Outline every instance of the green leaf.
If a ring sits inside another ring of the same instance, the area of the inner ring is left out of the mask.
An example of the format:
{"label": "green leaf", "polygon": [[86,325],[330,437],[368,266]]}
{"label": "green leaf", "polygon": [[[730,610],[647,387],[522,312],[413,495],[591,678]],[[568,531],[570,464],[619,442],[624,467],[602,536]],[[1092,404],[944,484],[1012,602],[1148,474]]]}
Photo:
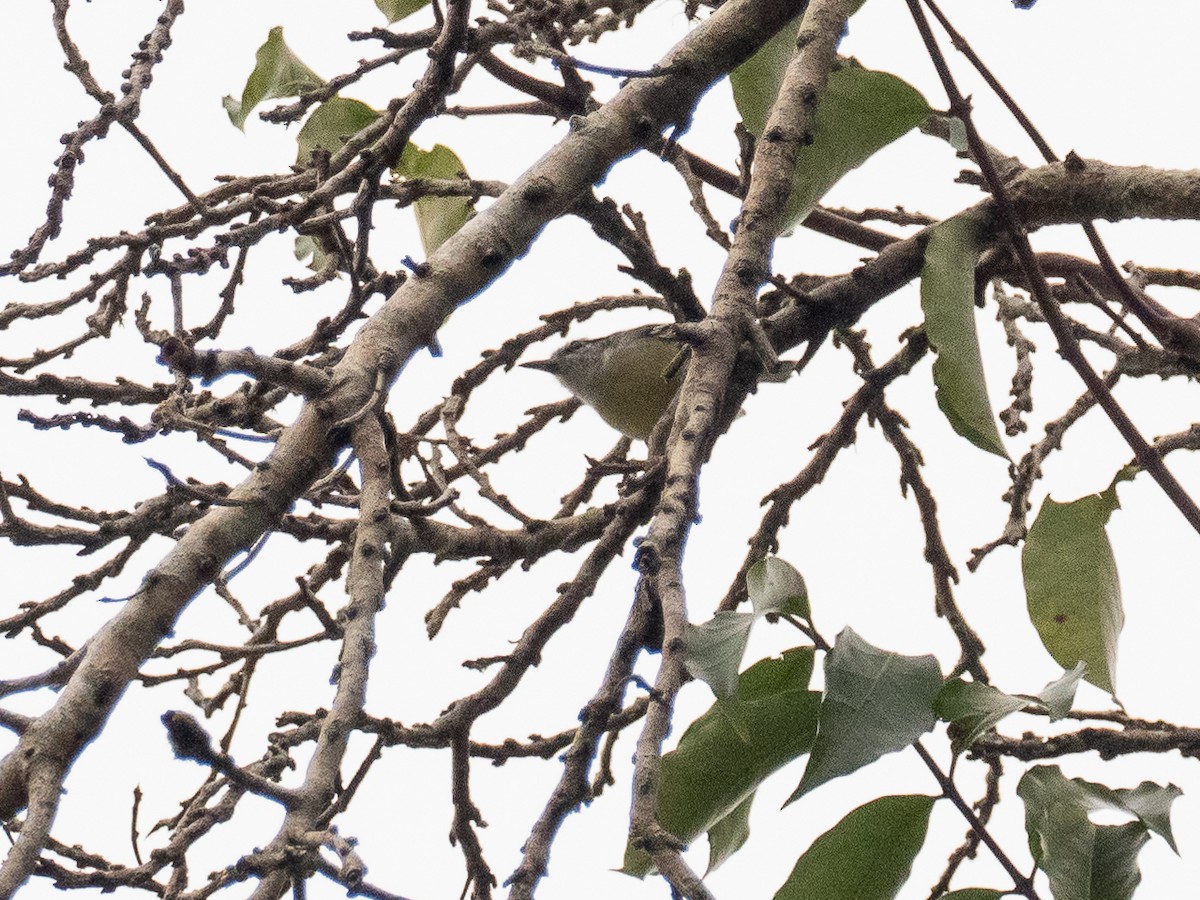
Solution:
{"label": "green leaf", "polygon": [[[1077,778],[1067,779],[1057,766],[1036,766],[1026,772],[1016,789],[1025,804],[1028,841],[1035,863],[1048,875],[1055,900],[1091,900],[1127,897],[1140,879],[1135,857],[1145,841],[1139,832],[1154,831],[1175,847],[1169,821],[1170,805],[1181,792],[1173,785],[1161,786],[1146,781],[1133,789],[1113,789]],[[1137,818],[1136,828],[1097,826],[1088,819],[1088,812],[1107,809],[1127,813]],[[1112,894],[1095,892],[1101,884]]]}
{"label": "green leaf", "polygon": [[798,30],[802,18],[802,14],[784,26],[773,38],[762,45],[758,51],[729,75],[736,107],[747,130],[757,138],[761,136],[783,79],[785,71],[793,55]]}
{"label": "green leaf", "polygon": [[313,151],[320,147],[331,153],[336,153],[348,139],[378,119],[381,114],[358,100],[334,97],[314,109],[297,135],[298,150],[297,165],[310,166]]}
{"label": "green leaf", "polygon": [[983,242],[983,225],[973,214],[951,217],[933,229],[926,247],[920,292],[927,337],[937,356],[932,368],[938,405],[955,431],[978,447],[1007,459],[1008,455],[1001,441],[987,391],[975,320],[975,273]]}
{"label": "green leaf", "polygon": [[687,624],[685,631],[686,652],[685,665],[691,675],[709,684],[714,694],[721,699],[736,694],[738,673],[754,618],[754,614],[720,611],[709,621],[700,625]]}
{"label": "green leaf", "polygon": [[263,100],[296,96],[305,91],[319,87],[325,82],[302,62],[284,42],[282,26],[276,26],[270,30],[267,40],[256,52],[256,65],[246,83],[239,101],[230,96],[224,97],[222,102],[233,124],[243,131],[246,120],[255,107]]}
{"label": "green leaf", "polygon": [[1052,896],[1057,900],[1090,900],[1091,866],[1096,828],[1083,810],[1065,805],[1044,810],[1041,819],[1041,837],[1046,846],[1038,863],[1048,876]]}
{"label": "green leaf", "polygon": [[1136,861],[1141,849],[1150,839],[1147,828],[1141,823],[1136,821],[1114,826],[1096,826],[1095,843],[1093,848],[1091,892],[1089,900],[1130,900],[1141,879],[1141,873]]}
{"label": "green leaf", "polygon": [[935,725],[932,705],[942,686],[942,677],[935,656],[910,657],[882,650],[864,641],[851,628],[845,628],[826,657],[824,666],[826,689],[821,706],[818,734],[799,786],[788,799],[789,803],[829,780],[854,771],[888,753],[905,748]]}
{"label": "green leaf", "polygon": [[800,224],[818,203],[846,173],[860,166],[882,149],[919,125],[931,110],[921,94],[906,82],[890,73],[865,69],[852,60],[847,60],[831,73],[816,112],[811,143],[800,149],[791,191],[784,212],[783,231]]}
{"label": "green leaf", "polygon": [[757,662],[739,677],[738,701],[744,704],[770,700],[778,697],[781,691],[792,690],[807,690],[812,676],[815,655],[812,647],[799,647],[784,651],[780,657],[764,659]]}
{"label": "green leaf", "polygon": [[1152,831],[1162,837],[1177,855],[1178,851],[1171,829],[1170,820],[1170,810],[1174,800],[1183,792],[1173,784],[1163,786],[1150,782],[1143,782],[1133,789],[1117,789],[1115,793],[1119,796],[1123,808],[1133,813]]}
{"label": "green leaf", "polygon": [[919,795],[882,797],[855,809],[830,830],[819,837],[797,861],[788,879],[775,895],[775,900],[892,900],[910,876],[913,860],[923,844],[935,798]]}
{"label": "green leaf", "polygon": [[[814,117],[810,142],[799,150],[791,192],[785,207],[781,230],[788,230],[802,221],[828,191],[848,172],[864,164],[871,156],[921,123],[931,110],[918,90],[890,73],[865,69],[853,60],[842,60],[829,76]],[[796,27],[791,23],[730,75],[734,99],[748,132],[760,138],[795,45]]]}
{"label": "green leaf", "polygon": [[[474,212],[474,200],[469,197],[446,197],[426,196],[415,201],[415,209],[425,254],[430,255],[465,224]],[[459,180],[467,177],[464,165],[455,153],[446,146],[438,144],[428,151],[421,150],[410,142],[404,149],[399,164],[392,170],[395,175],[411,179]]]}
{"label": "green leaf", "polygon": [[317,272],[324,271],[329,261],[330,257],[316,239],[309,235],[298,235],[295,240],[294,249],[294,255],[297,261],[303,261],[311,256],[311,260],[307,264],[307,268]]}
{"label": "green leaf", "polygon": [[747,573],[747,591],[756,614],[779,613],[792,614],[806,621],[810,620],[810,612],[807,588],[801,573],[790,564],[778,557],[768,556],[754,564]]}
{"label": "green leaf", "polygon": [[989,685],[960,679],[954,679],[945,683],[933,704],[934,711],[939,717],[956,725],[952,740],[952,751],[958,754],[969,748],[982,735],[1011,713],[1029,707],[1030,701],[1004,693]]}
{"label": "green leaf", "polygon": [[1030,530],[1022,551],[1022,566],[1029,616],[1048,652],[1064,669],[1085,661],[1087,668],[1084,679],[1114,695],[1118,640],[1124,620],[1116,563],[1105,526],[1113,510],[1118,506],[1114,485],[1104,492],[1063,504],[1046,497]]}
{"label": "green leaf", "polygon": [[719,612],[709,621],[700,625],[688,624],[685,632],[686,652],[685,665],[692,676],[708,683],[718,698],[728,698],[736,692],[737,677],[751,628],[758,617],[770,613],[789,613],[808,620],[810,615],[806,586],[800,573],[788,563],[775,557],[767,557],[753,565],[747,574],[747,590],[754,609],[754,613]]}
{"label": "green leaf", "polygon": [[950,892],[941,896],[941,900],[998,900],[1008,892],[998,890],[982,888],[967,888]]}
{"label": "green leaf", "polygon": [[968,148],[965,125],[959,117],[948,117],[949,131],[949,142],[953,149],[959,152],[967,152]]}
{"label": "green leaf", "polygon": [[736,807],[708,830],[709,852],[708,873],[713,872],[745,844],[749,836],[749,816],[754,798],[753,792]]}
{"label": "green leaf", "polygon": [[[761,660],[739,676],[737,699],[717,703],[687,728],[676,749],[663,756],[658,791],[658,823],[686,843],[720,824],[748,799],[765,778],[812,747],[820,705],[820,694],[807,689],[813,666],[813,649],[799,648],[785,652],[781,658]],[[631,842],[626,849],[622,872],[640,877],[651,871],[650,857]],[[722,706],[736,702],[739,727],[735,728]],[[723,852],[730,850],[725,836],[718,836]]]}
{"label": "green leaf", "polygon": [[1051,721],[1056,721],[1066,716],[1071,710],[1078,685],[1081,679],[1085,676],[1087,669],[1087,664],[1081,661],[1073,669],[1064,672],[1063,676],[1047,684],[1036,697],[1045,706]]}
{"label": "green leaf", "polygon": [[389,24],[394,23],[429,5],[430,0],[375,0],[377,8],[387,17]]}
{"label": "green leaf", "polygon": [[1035,705],[1048,711],[1051,721],[1059,720],[1070,712],[1078,682],[1086,672],[1086,664],[1080,663],[1073,669],[1049,684],[1037,695],[1010,695],[986,684],[970,682],[960,678],[946,681],[933,705],[934,712],[941,718],[956,725],[957,735],[953,731],[952,748],[955,755],[967,749],[982,735],[1011,713]]}

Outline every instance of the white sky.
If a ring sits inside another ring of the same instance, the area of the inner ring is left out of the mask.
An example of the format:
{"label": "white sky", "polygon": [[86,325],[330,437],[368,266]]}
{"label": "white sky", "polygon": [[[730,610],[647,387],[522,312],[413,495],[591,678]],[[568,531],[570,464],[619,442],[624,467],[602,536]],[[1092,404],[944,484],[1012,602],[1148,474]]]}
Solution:
{"label": "white sky", "polygon": [[[1198,134],[1190,88],[1200,81],[1195,43],[1200,13],[1192,4],[1049,0],[1022,14],[1003,0],[945,0],[946,10],[1057,150],[1118,163],[1191,168]],[[250,117],[245,135],[230,126],[219,98],[240,92],[268,28],[281,23],[296,54],[326,78],[346,70],[377,47],[343,41],[343,33],[383,23],[370,0],[333,4],[211,1],[191,4],[143,102],[142,127],[195,191],[207,190],[214,174],[281,171],[294,156],[294,135]],[[823,485],[795,509],[780,552],[807,577],[818,625],[830,639],[847,623],[878,646],[906,653],[936,652],[947,670],[957,656],[948,629],[931,615],[931,588],[914,507],[896,491],[897,461],[876,430],[864,428]],[[927,361],[888,397],[910,419],[941,509],[943,533],[964,578],[957,599],[990,648],[984,660],[1001,689],[1032,693],[1059,673],[1026,620],[1016,550],[999,549],[973,577],[964,570],[969,550],[997,536],[1007,515],[1004,463],[956,439],[936,411]],[[692,621],[706,619],[740,560],[764,492],[802,467],[810,441],[827,429],[855,384],[845,353],[826,346],[800,382],[763,386],[705,471],[702,522],[689,539],[687,573]],[[1118,691],[1131,715],[1195,724],[1200,705],[1188,682],[1198,621],[1194,595],[1196,538],[1146,476],[1124,487],[1111,527],[1128,616],[1118,672]],[[572,569],[551,559],[467,600],[436,643],[426,643],[421,618],[465,567],[416,565],[397,582],[382,618],[369,711],[415,724],[482,682],[460,660],[501,653]],[[418,357],[404,374],[391,401],[399,422],[441,398],[454,376],[509,333],[537,325],[537,315],[631,285],[584,225],[557,222],[503,280],[457,313],[441,332],[444,358]],[[62,65],[45,3],[8,5],[0,48],[8,128],[0,155],[9,183],[0,251],[22,246],[41,216],[59,136],[95,109]],[[199,766],[170,760],[156,715],[187,701],[134,689],[73,773],[54,834],[131,863],[124,814],[134,782],[144,788],[143,832],[204,777]],[[341,828],[359,839],[371,882],[414,898],[458,896],[461,856],[449,846],[448,755],[399,751],[375,770]],[[66,500],[116,510],[159,492],[162,480],[139,457],[148,454],[200,479],[238,479],[238,474],[179,435],[130,449],[110,435],[35,432],[14,419],[18,404],[0,398],[0,469]],[[795,766],[765,784],[756,803],[749,846],[708,880],[718,897],[771,897],[804,847],[856,805],[882,793],[933,793],[936,785],[908,751],[777,811],[801,775]],[[566,729],[596,685],[629,602],[633,572],[618,566],[506,707],[480,721],[475,737],[486,740]],[[138,226],[147,212],[181,202],[171,186],[125,134],[88,149],[62,235],[44,257],[57,260],[89,235]],[[628,806],[628,778],[564,825],[540,898],[667,897],[662,881],[639,883],[609,871],[620,864]],[[912,133],[835,188],[828,205],[904,207],[942,217],[976,201],[975,189],[950,183],[961,165],[945,145]],[[1200,777],[1176,756],[1124,758],[1102,766],[1094,757],[1063,759],[1064,770],[1123,788],[1148,779],[1184,787],[1173,816],[1182,860],[1156,839],[1142,852],[1143,897],[1179,896],[1200,880]],[[643,210],[662,262],[688,268],[706,300],[722,259],[686,208],[686,195],[671,169],[645,155],[622,162],[599,191]],[[341,304],[344,283],[296,298],[279,277],[301,275],[287,234],[253,257],[236,324],[221,345],[270,351],[307,332],[314,317]],[[612,434],[587,410],[503,467],[496,485],[530,513],[547,515],[584,470],[583,453],[601,454]],[[501,769],[475,765],[473,795],[490,825],[480,836],[501,881],[515,868],[519,847],[559,772],[553,764],[516,761]],[[509,119],[433,122],[415,136],[419,145],[450,144],[476,178],[512,180],[565,132],[565,124]],[[294,669],[264,665],[233,751],[241,763],[256,759],[278,711],[328,705],[333,647],[321,646]],[[842,51],[908,79],[938,108],[945,102],[900,0],[872,0],[854,20]],[[97,1],[72,8],[71,31],[100,82],[115,91],[131,50],[161,8],[155,0]],[[1105,420],[1092,413],[1048,464],[1040,491],[1064,500],[1102,489],[1129,455]],[[585,61],[648,67],[687,29],[679,2],[663,0],[638,28],[576,49]],[[1116,260],[1195,269],[1196,224],[1133,223],[1101,227]],[[79,561],[63,552],[0,547],[0,564],[10,575],[0,593],[0,614],[61,589]],[[516,370],[482,391],[465,425],[483,442],[530,405],[561,398],[561,388],[539,373]],[[250,799],[235,825],[203,841],[190,868],[200,875],[271,839],[281,818],[277,806]],[[1031,333],[1039,348],[1031,431],[1007,444],[1014,459],[1081,390],[1056,357],[1048,333]],[[1195,393],[1154,381],[1117,390],[1147,436],[1179,430],[1197,419]],[[132,328],[132,311],[117,342],[86,350],[53,371],[126,372],[148,381],[167,378]],[[732,168],[735,113],[725,83],[706,96],[684,145]],[[776,271],[837,273],[868,254],[801,231],[777,247]],[[279,538],[234,588],[251,612],[292,588],[298,554]],[[923,898],[966,826],[939,803],[928,843],[902,898]],[[880,362],[919,315],[914,287],[873,309],[865,321]],[[1016,127],[955,62],[976,102],[984,138],[1032,165],[1037,158]],[[384,268],[421,253],[408,210],[382,215],[374,245]],[[1012,361],[990,307],[979,315],[994,405],[1005,406]],[[406,89],[425,64],[420,54],[346,93],[377,106]],[[205,593],[180,621],[179,636],[231,634],[228,608]],[[85,599],[48,627],[77,644],[114,610]],[[55,342],[53,321],[0,331],[0,356],[18,356]],[[995,831],[1012,854],[1025,860],[1020,805],[1010,794],[997,812]],[[19,640],[0,649],[0,679],[29,671],[48,659]],[[23,286],[0,284],[0,305],[58,296],[76,282]],[[104,594],[124,597],[166,548],[155,542]],[[188,292],[190,325],[211,315],[224,274]],[[1036,248],[1083,251],[1079,229],[1049,229],[1036,237]],[[712,701],[699,683],[681,696],[677,733]],[[746,661],[789,647],[792,635],[761,627]],[[1007,884],[983,857],[960,874],[955,886]],[[593,319],[578,334],[600,334],[641,321],[633,314]],[[1200,466],[1174,457],[1170,467],[1200,494]],[[464,103],[487,102],[486,75],[478,71]],[[5,704],[32,713],[53,698],[32,694]],[[153,294],[162,317],[167,285],[160,278],[136,288]],[[1195,298],[1158,290],[1156,295],[1192,315]],[[965,765],[959,783],[969,797],[979,792],[978,771]],[[737,207],[709,192],[718,221],[730,221]],[[1100,708],[1107,698],[1085,686],[1077,705]],[[49,884],[34,880],[22,896],[51,896]],[[1010,734],[1044,725],[1016,718],[1004,726]],[[342,895],[318,877],[310,897]],[[206,724],[222,734],[233,705]],[[702,871],[708,848],[698,840],[692,864]],[[632,753],[632,734],[617,744],[619,763]],[[590,77],[605,96],[617,87],[602,76]],[[360,741],[347,759],[349,772],[367,749]],[[322,596],[337,607],[338,585]],[[13,742],[0,730],[0,753]]]}

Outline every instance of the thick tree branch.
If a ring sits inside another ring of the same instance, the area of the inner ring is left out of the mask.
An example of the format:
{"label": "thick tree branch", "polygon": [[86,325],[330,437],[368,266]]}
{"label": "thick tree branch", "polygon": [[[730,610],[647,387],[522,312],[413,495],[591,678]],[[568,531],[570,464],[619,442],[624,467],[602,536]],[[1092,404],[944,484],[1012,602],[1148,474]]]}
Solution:
{"label": "thick tree branch", "polygon": [[782,217],[799,148],[808,142],[815,111],[836,56],[835,49],[851,7],[848,0],[813,0],[806,10],[796,42],[797,51],[789,65],[755,153],[751,179],[733,242],[715,290],[711,316],[693,330],[693,357],[678,396],[677,409],[665,449],[666,478],[663,496],[637,558],[643,588],[660,603],[664,620],[663,655],[646,720],[636,748],[631,815],[631,838],[646,850],[676,893],[688,897],[708,897],[707,891],[682,860],[678,843],[664,833],[656,818],[662,743],[670,726],[675,697],[685,678],[683,637],[687,616],[682,571],[684,542],[698,511],[698,474],[715,439],[738,347],[758,328],[754,309],[758,289],[770,273],[771,248],[782,227]]}

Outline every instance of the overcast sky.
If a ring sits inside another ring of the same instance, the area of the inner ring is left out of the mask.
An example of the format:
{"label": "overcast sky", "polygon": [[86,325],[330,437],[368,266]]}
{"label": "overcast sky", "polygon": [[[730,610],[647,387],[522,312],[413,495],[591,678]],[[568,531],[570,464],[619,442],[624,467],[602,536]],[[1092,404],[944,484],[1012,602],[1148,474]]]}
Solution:
{"label": "overcast sky", "polygon": [[[1004,0],[945,0],[944,8],[1058,151],[1129,165],[1193,168],[1198,134],[1192,88],[1200,82],[1200,12],[1193,3],[1045,0],[1021,13]],[[345,32],[383,24],[370,0],[334,4],[210,1],[190,4],[144,103],[140,125],[196,192],[221,173],[282,172],[295,156],[294,134],[251,117],[244,134],[230,125],[220,97],[239,94],[267,31],[280,23],[293,50],[324,78],[346,71],[376,48],[343,40]],[[829,638],[848,624],[875,644],[904,653],[936,652],[947,670],[957,656],[950,633],[931,614],[931,590],[913,503],[899,496],[895,458],[876,430],[863,429],[823,485],[796,510],[779,553],[804,571],[818,624]],[[910,419],[940,505],[945,536],[964,579],[958,599],[991,648],[985,660],[997,685],[1011,692],[1034,692],[1060,673],[1026,621],[1017,550],[999,549],[973,577],[964,570],[970,549],[998,536],[1007,514],[1005,464],[956,438],[937,411],[927,362],[888,397]],[[706,469],[701,496],[704,519],[689,538],[687,572],[692,621],[706,619],[740,560],[766,490],[797,472],[856,384],[845,352],[826,347],[799,383],[763,386]],[[1123,487],[1111,528],[1128,617],[1118,673],[1119,695],[1132,716],[1195,724],[1200,703],[1190,685],[1197,625],[1194,535],[1145,476]],[[434,644],[426,643],[420,618],[464,568],[416,566],[399,580],[383,616],[370,710],[411,723],[433,718],[447,701],[481,683],[459,661],[503,652],[570,569],[549,561],[469,600]],[[444,357],[419,356],[403,375],[390,405],[400,421],[440,399],[456,374],[509,333],[534,327],[542,313],[632,287],[608,252],[577,258],[592,236],[579,222],[556,223],[503,280],[454,315],[440,334]],[[41,220],[59,137],[95,108],[62,65],[46,3],[8,3],[0,50],[8,130],[0,152],[8,178],[0,250],[21,247]],[[446,841],[451,819],[445,757],[405,751],[377,770],[342,827],[359,838],[371,881],[416,899],[457,896],[462,858]],[[92,811],[127,806],[133,783],[147,791],[142,826],[170,814],[203,771],[169,758],[156,718],[161,708],[188,704],[133,689],[106,731],[76,766],[54,835],[128,862],[128,838]],[[33,432],[14,418],[19,404],[0,397],[0,469],[8,479],[20,472],[64,499],[115,510],[161,491],[161,480],[140,458],[152,454],[203,480],[236,479],[236,473],[179,436],[132,450],[111,435]],[[771,896],[804,846],[857,805],[882,793],[933,793],[937,786],[908,751],[777,811],[800,777],[795,765],[763,786],[748,847],[709,880],[722,898]],[[614,571],[514,699],[518,706],[480,721],[480,740],[566,729],[595,686],[628,605],[634,574]],[[137,228],[148,212],[180,203],[174,189],[126,135],[117,131],[87,151],[62,236],[45,254],[58,260],[90,235]],[[978,200],[976,189],[952,182],[962,164],[945,144],[913,132],[843,181],[826,200],[828,206],[905,208],[943,217]],[[628,812],[628,777],[564,827],[541,898],[668,896],[662,881],[635,882],[618,874]],[[1173,812],[1182,859],[1154,839],[1142,853],[1143,897],[1181,896],[1200,881],[1200,777],[1173,757],[1062,760],[1064,770],[1118,787],[1171,779],[1186,791]],[[721,263],[671,169],[644,154],[620,163],[599,191],[643,210],[662,261],[692,271],[699,295],[707,300]],[[413,140],[451,145],[475,178],[511,181],[565,133],[565,123],[486,119],[429,123]],[[269,352],[307,332],[319,303],[338,304],[345,285],[297,298],[278,278],[305,273],[290,256],[291,236],[280,236],[248,272],[257,309],[223,340]],[[516,763],[475,769],[474,797],[491,825],[481,836],[497,874],[506,877],[558,771],[550,764]],[[504,468],[504,488],[544,515],[613,439],[605,425],[586,411]],[[871,0],[853,21],[841,51],[906,78],[938,109],[946,104],[902,2]],[[67,22],[99,82],[115,91],[131,51],[161,8],[155,0],[98,1],[74,6]],[[1048,465],[1034,509],[1048,490],[1061,501],[1102,489],[1130,455],[1105,420],[1093,414]],[[295,669],[275,671],[281,696],[251,704],[233,751],[242,763],[256,759],[278,710],[328,705],[332,649],[325,646]],[[636,68],[650,67],[688,28],[679,2],[662,0],[631,30],[576,49],[581,60]],[[1197,224],[1135,222],[1101,227],[1117,261],[1196,269]],[[70,555],[0,546],[0,615],[61,589],[76,562]],[[484,441],[527,407],[563,396],[556,382],[537,372],[515,370],[492,389],[467,422]],[[1197,420],[1196,392],[1155,381],[1118,390],[1147,436],[1178,430]],[[1082,389],[1057,359],[1048,333],[1036,333],[1038,377],[1031,431],[1007,444],[1014,459]],[[723,82],[702,103],[684,146],[732,169],[736,112]],[[868,253],[800,230],[777,247],[775,271],[838,274]],[[87,351],[55,369],[166,378],[134,331],[129,314],[127,340]],[[256,814],[198,848],[193,874],[229,863],[233,849],[266,844],[279,825],[276,806],[250,799]],[[943,804],[904,898],[924,897],[966,825]],[[237,586],[255,609],[294,587],[295,553],[273,546]],[[1030,145],[957,59],[987,141],[1031,164],[1038,160]],[[914,287],[866,317],[877,360],[885,359],[903,329],[920,321]],[[1006,405],[1011,357],[990,305],[978,318],[994,406]],[[425,64],[420,55],[346,93],[378,107],[406,88]],[[390,269],[420,250],[407,210],[382,217],[375,247],[396,242]],[[19,356],[54,342],[54,321],[0,330],[0,356]],[[205,593],[184,616],[179,633],[223,633],[229,611]],[[114,610],[98,602],[51,624],[76,645]],[[46,654],[18,640],[0,650],[0,679],[47,664]],[[1020,856],[1024,839],[1020,805],[1011,797],[996,811],[996,833]],[[61,295],[62,282],[27,286],[0,283],[0,306]],[[164,539],[104,592],[124,597],[168,546]],[[1038,234],[1035,247],[1083,252],[1083,234],[1063,227]],[[694,683],[681,696],[677,731],[712,702],[706,687]],[[748,662],[788,646],[792,635],[762,627],[747,654]],[[981,858],[955,886],[1007,884],[995,865]],[[578,334],[600,334],[644,320],[633,314],[592,320]],[[1172,469],[1200,496],[1200,465],[1172,457]],[[210,316],[222,274],[195,301],[194,322]],[[463,104],[500,98],[478,71]],[[1199,311],[1192,296],[1162,290],[1155,295],[1189,315]],[[31,714],[54,699],[37,693],[5,704]],[[1085,686],[1077,705],[1104,708],[1108,697]],[[731,221],[737,206],[712,194],[718,221]],[[964,766],[964,792],[978,793],[978,773]],[[619,86],[597,74],[590,78],[607,97]],[[49,897],[52,888],[36,879],[24,894]],[[703,871],[707,849],[700,840],[690,858]],[[618,763],[632,754],[632,736],[618,743]],[[340,895],[318,879],[310,897]],[[207,723],[219,735],[233,708]],[[163,280],[137,288],[166,297]],[[1045,724],[1017,719],[1009,733]],[[0,730],[0,753],[14,742]]]}

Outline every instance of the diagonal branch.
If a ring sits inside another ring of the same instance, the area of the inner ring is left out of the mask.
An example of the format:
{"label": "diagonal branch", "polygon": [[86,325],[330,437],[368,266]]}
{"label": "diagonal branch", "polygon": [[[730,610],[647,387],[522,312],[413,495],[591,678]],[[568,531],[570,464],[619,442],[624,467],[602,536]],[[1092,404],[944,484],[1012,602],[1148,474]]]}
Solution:
{"label": "diagonal branch", "polygon": [[[343,619],[345,625],[337,672],[337,691],[331,708],[321,723],[320,732],[301,787],[296,791],[299,801],[290,807],[280,830],[263,852],[268,856],[297,847],[299,836],[323,827],[321,817],[332,803],[341,782],[341,767],[350,736],[364,709],[370,662],[376,651],[375,622],[384,600],[383,568],[387,557],[386,546],[390,539],[390,464],[377,418],[370,415],[354,428],[354,450],[361,463],[362,485],[359,514],[347,580],[350,601]],[[281,868],[265,872],[252,896],[253,900],[281,897],[289,882],[289,873]]]}
{"label": "diagonal branch", "polygon": [[[1010,240],[1034,297],[1057,341],[1062,355],[1075,370],[1132,450],[1139,465],[1147,470],[1193,528],[1200,533],[1200,509],[1150,446],[1083,355],[1078,339],[1072,333],[1065,317],[1055,302],[1028,237],[1026,227],[974,126],[969,103],[960,92],[922,12],[919,0],[907,0],[912,15],[949,98],[951,112],[962,120],[968,143],[994,199],[999,220]],[[1068,174],[1088,179],[1087,164],[1076,156],[1064,163]],[[1193,185],[1193,193],[1179,199],[1194,207],[1200,197],[1200,186]],[[1118,287],[1125,282],[1118,273],[1114,281]]]}
{"label": "diagonal branch", "polygon": [[[273,454],[230,497],[251,504],[212,509],[183,535],[169,554],[149,571],[139,590],[96,635],[81,663],[50,709],[29,726],[15,749],[0,761],[0,818],[8,818],[29,802],[31,773],[52,770],[56,787],[47,803],[58,803],[57,787],[80,752],[102,728],[141,664],[171,629],[181,612],[219,573],[231,556],[253,545],[330,465],[349,435],[329,427],[362,406],[371,393],[378,359],[392,360],[386,375],[390,385],[410,358],[430,341],[446,317],[459,305],[474,297],[524,254],[547,222],[566,211],[620,159],[663,131],[686,122],[699,97],[725,73],[739,64],[803,7],[801,0],[732,0],[706,20],[665,57],[655,76],[627,84],[605,107],[587,117],[486,210],[470,221],[430,258],[420,277],[409,278],[359,332],[332,374],[328,395],[306,404],[293,424],[283,430]],[[460,47],[466,2],[451,3],[441,37],[432,50],[430,66],[408,101],[432,108],[443,99],[445,59]],[[18,886],[29,875],[29,858],[6,860],[1,876]]]}
{"label": "diagonal branch", "polygon": [[698,476],[717,434],[738,348],[747,339],[771,352],[754,316],[757,291],[770,273],[771,252],[782,225],[782,217],[800,147],[809,142],[813,119],[828,75],[836,59],[836,45],[851,9],[849,0],[814,0],[805,12],[792,58],[756,149],[751,179],[732,245],[716,287],[712,316],[692,328],[694,356],[678,395],[677,410],[667,443],[665,487],[647,536],[639,548],[637,559],[643,589],[660,601],[664,620],[663,656],[635,756],[630,832],[679,896],[701,898],[710,895],[683,860],[678,842],[657,823],[657,788],[663,742],[670,727],[675,697],[685,679],[683,634],[687,619],[681,566],[685,540],[698,511]]}

